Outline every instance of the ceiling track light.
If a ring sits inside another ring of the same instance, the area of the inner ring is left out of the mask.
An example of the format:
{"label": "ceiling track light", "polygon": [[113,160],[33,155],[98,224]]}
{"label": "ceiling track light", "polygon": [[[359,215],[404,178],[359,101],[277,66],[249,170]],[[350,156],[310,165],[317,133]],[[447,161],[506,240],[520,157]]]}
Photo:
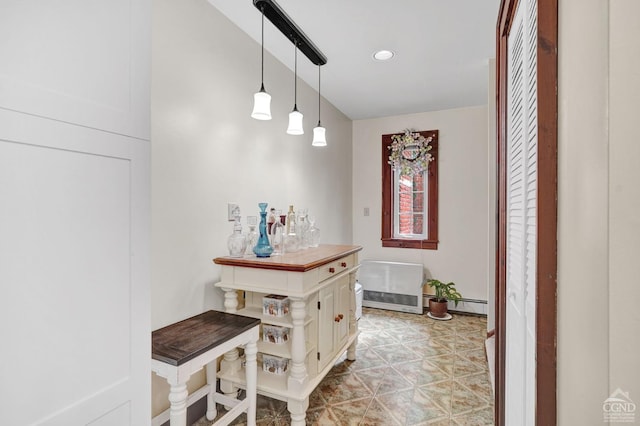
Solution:
{"label": "ceiling track light", "polygon": [[264,84],[264,17],[265,19],[264,8],[261,9],[262,15],[261,44],[261,86],[259,92],[254,94],[254,107],[251,116],[252,118],[260,120],[271,120],[272,118],[270,108],[271,96],[265,91]]}
{"label": "ceiling track light", "polygon": [[294,41],[294,106],[292,111],[289,115],[289,122],[288,127],[286,133],[293,135],[300,135],[304,134],[303,123],[303,114],[298,111],[297,106],[297,53],[298,49],[296,41]]}
{"label": "ceiling track light", "polygon": [[322,66],[318,65],[318,121],[317,125],[313,130],[313,135],[312,146],[316,146],[321,147],[327,145],[325,134],[327,129],[321,126],[321,80],[320,76],[321,72],[321,67]]}
{"label": "ceiling track light", "polygon": [[[262,35],[262,73],[264,70],[264,19],[265,17],[287,38],[294,44],[295,53],[294,62],[294,106],[292,111],[289,115],[288,134],[299,135],[304,134],[303,125],[303,116],[297,108],[297,53],[298,49],[314,64],[319,67],[327,63],[327,59],[324,55],[313,43],[306,35],[291,19],[274,0],[253,0],[254,6],[261,11],[263,20]],[[319,103],[318,116],[318,125],[314,130],[313,146],[326,146],[325,133],[325,129],[321,126],[320,117],[320,70],[319,68],[318,105]],[[267,104],[270,104],[271,97],[264,90],[264,84],[262,83],[260,92],[256,93],[254,97],[257,106],[259,95],[263,100],[268,96]],[[271,119],[270,112],[268,112],[269,118],[264,118],[254,117],[261,119]]]}
{"label": "ceiling track light", "polygon": [[275,0],[253,0],[253,4],[257,9],[262,11],[266,17],[275,27],[279,29],[281,33],[293,43],[297,45],[302,53],[315,65],[326,65],[327,59],[324,55],[280,7]]}

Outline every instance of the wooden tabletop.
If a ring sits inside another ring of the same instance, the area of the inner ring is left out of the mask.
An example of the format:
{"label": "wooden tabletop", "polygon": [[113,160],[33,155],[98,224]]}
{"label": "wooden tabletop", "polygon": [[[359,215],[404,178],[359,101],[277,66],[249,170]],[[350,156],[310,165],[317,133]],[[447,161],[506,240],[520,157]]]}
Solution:
{"label": "wooden tabletop", "polygon": [[361,250],[362,246],[344,245],[321,245],[318,247],[305,249],[292,253],[287,253],[283,255],[272,256],[267,258],[249,257],[244,258],[220,257],[213,259],[214,263],[221,265],[237,266],[267,269],[283,270],[297,272],[304,272],[318,267],[343,257]]}
{"label": "wooden tabletop", "polygon": [[239,315],[210,310],[198,315],[170,325],[152,332],[152,358],[174,366],[178,366],[256,326],[260,324],[260,320]]}

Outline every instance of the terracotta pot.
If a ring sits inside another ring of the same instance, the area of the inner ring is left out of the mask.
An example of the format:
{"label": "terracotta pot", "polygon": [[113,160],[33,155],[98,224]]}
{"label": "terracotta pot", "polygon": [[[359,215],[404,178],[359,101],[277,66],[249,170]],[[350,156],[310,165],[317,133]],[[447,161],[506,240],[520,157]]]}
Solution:
{"label": "terracotta pot", "polygon": [[442,318],[446,316],[448,303],[446,302],[439,302],[434,298],[429,298],[429,311],[431,315],[438,318]]}

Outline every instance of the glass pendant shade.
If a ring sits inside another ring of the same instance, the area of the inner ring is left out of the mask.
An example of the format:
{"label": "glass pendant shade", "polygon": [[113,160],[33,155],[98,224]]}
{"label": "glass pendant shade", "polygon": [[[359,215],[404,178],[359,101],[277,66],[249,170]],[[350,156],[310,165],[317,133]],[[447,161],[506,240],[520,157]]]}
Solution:
{"label": "glass pendant shade", "polygon": [[304,134],[303,125],[303,114],[301,113],[294,106],[294,110],[289,114],[289,122],[287,130],[287,133],[293,135],[300,135]]}
{"label": "glass pendant shade", "polygon": [[318,121],[317,125],[313,130],[313,135],[312,146],[321,147],[327,146],[326,138],[325,136],[326,130],[321,124],[320,118],[321,98],[320,92],[321,88],[320,69],[320,65],[318,65]]}
{"label": "glass pendant shade", "polygon": [[294,40],[294,106],[292,112],[289,113],[289,118],[288,127],[285,133],[292,135],[300,135],[304,134],[303,125],[303,114],[298,111],[297,104],[297,41]]}
{"label": "glass pendant shade", "polygon": [[324,126],[323,128],[319,122],[317,126],[313,130],[313,137],[312,146],[326,146],[327,144],[325,136],[325,130]]}
{"label": "glass pendant shade", "polygon": [[254,94],[254,107],[251,116],[252,118],[260,120],[271,120],[272,118],[270,108],[271,97],[264,89],[262,86],[260,91]]}
{"label": "glass pendant shade", "polygon": [[251,117],[258,120],[271,120],[272,118],[270,108],[271,96],[265,91],[264,84],[264,9],[262,9],[262,19],[261,42],[261,86],[260,91],[254,94],[254,105]]}

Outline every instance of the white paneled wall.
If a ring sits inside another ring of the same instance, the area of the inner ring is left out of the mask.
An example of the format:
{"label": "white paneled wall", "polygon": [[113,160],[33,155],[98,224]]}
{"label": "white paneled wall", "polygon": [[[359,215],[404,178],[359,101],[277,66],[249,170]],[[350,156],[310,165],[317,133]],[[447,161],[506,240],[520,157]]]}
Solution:
{"label": "white paneled wall", "polygon": [[3,349],[0,365],[0,424],[95,425],[149,425],[150,386],[149,203],[149,82],[150,1],[67,0],[48,2],[9,0],[0,4],[0,225],[0,337]]}

